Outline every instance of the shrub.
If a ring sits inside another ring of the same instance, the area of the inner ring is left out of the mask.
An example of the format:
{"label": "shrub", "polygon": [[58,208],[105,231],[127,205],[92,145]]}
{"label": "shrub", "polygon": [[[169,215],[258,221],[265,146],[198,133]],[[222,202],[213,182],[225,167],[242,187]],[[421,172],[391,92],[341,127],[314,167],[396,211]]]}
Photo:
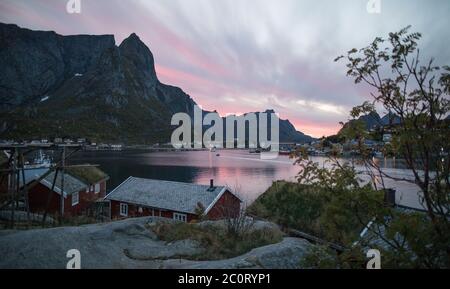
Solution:
{"label": "shrub", "polygon": [[189,239],[198,241],[205,250],[204,252],[197,256],[192,257],[192,259],[199,260],[214,260],[230,258],[244,254],[254,248],[276,243],[281,241],[283,235],[280,230],[272,228],[264,228],[256,230],[249,230],[246,232],[238,235],[229,233],[226,226],[212,225],[201,226],[197,224],[177,223],[171,223],[161,222],[151,228],[158,237],[158,238],[167,242]]}

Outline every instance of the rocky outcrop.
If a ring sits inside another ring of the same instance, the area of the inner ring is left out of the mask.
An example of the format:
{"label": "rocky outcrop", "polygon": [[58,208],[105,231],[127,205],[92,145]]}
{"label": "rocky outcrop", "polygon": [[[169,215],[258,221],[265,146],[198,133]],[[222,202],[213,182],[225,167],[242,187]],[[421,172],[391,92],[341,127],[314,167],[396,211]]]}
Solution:
{"label": "rocky outcrop", "polygon": [[280,119],[280,126],[279,131],[280,129],[280,134],[279,138],[281,142],[288,142],[307,143],[315,140],[314,138],[301,132],[296,130],[295,128],[289,120],[286,120]]}
{"label": "rocky outcrop", "polygon": [[62,36],[52,32],[34,31],[23,29],[13,25],[0,24],[0,39],[2,43],[0,47],[0,99],[2,104],[0,111],[8,112],[1,121],[1,127],[9,128],[2,138],[17,138],[80,137],[88,138],[99,141],[119,141],[127,143],[146,143],[161,140],[169,140],[171,131],[170,120],[172,115],[177,112],[192,113],[195,102],[180,89],[160,83],[156,74],[153,55],[148,47],[133,33],[117,47],[113,36],[94,36],[86,35]]}
{"label": "rocky outcrop", "polygon": [[[298,268],[302,257],[310,245],[306,240],[294,238],[285,238],[282,242],[254,249],[244,255],[225,260],[205,261],[190,261],[185,259],[203,252],[202,248],[197,242],[190,240],[184,240],[168,243],[159,240],[150,228],[152,223],[163,220],[156,218],[146,217],[102,224],[98,224],[75,227],[69,227],[23,231],[8,231],[0,235],[0,268],[65,268],[69,259],[66,256],[68,250],[76,249],[81,252],[81,268],[281,268]],[[269,223],[259,222],[258,227],[262,228],[275,225]],[[167,222],[171,220],[163,219]]]}
{"label": "rocky outcrop", "polygon": [[279,243],[265,246],[254,249],[244,255],[229,259],[224,260],[204,261],[174,260],[168,260],[163,263],[163,268],[176,269],[299,269],[301,261],[304,256],[311,245],[309,242],[303,239],[293,238],[285,238]]}
{"label": "rocky outcrop", "polygon": [[0,109],[9,110],[22,104],[33,102],[54,91],[68,79],[72,78],[76,74],[82,74],[88,71],[91,66],[96,63],[103,52],[107,49],[115,46],[114,36],[110,35],[94,36],[90,35],[64,36],[59,35],[54,32],[42,31],[34,31],[21,28],[16,25],[0,23]]}

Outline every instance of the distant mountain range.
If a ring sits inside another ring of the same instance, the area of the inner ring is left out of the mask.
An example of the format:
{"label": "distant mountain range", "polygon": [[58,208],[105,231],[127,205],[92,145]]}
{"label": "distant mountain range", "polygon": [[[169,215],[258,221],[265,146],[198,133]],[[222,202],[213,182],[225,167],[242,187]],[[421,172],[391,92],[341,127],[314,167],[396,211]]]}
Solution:
{"label": "distant mountain range", "polygon": [[[372,112],[370,113],[362,116],[357,119],[358,121],[362,121],[365,125],[366,130],[371,130],[380,127],[391,125],[395,125],[400,123],[400,118],[396,115],[392,113],[387,114],[382,117],[376,112]],[[354,120],[350,120],[349,122],[344,125],[344,126],[348,124],[349,123],[356,121]]]}
{"label": "distant mountain range", "polygon": [[[173,130],[169,123],[174,113],[183,112],[193,115],[194,100],[180,88],[161,83],[156,74],[153,55],[149,49],[136,34],[132,34],[117,47],[113,35],[103,35],[99,36],[87,35],[64,36],[48,31],[34,31],[21,28],[16,25],[0,23],[0,138],[32,139],[46,137],[82,137],[100,141],[111,141],[129,143],[146,143],[168,141]],[[307,142],[314,139],[296,130],[288,120],[282,120],[280,124],[280,139],[284,141]]]}

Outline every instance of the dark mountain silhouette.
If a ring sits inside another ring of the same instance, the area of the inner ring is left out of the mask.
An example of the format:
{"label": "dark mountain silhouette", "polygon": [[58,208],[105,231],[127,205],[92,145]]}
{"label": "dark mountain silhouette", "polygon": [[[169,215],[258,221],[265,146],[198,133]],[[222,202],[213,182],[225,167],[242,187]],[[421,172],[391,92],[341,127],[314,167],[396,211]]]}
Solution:
{"label": "dark mountain silhouette", "polygon": [[[170,140],[170,135],[174,128],[169,125],[173,113],[183,112],[193,115],[194,100],[180,88],[164,84],[159,81],[155,70],[153,54],[134,32],[117,47],[113,35],[94,36],[90,35],[60,36],[54,32],[25,30],[16,25],[0,23],[0,138],[30,139],[48,137],[82,137],[97,141],[118,141],[126,143],[145,143]],[[295,130],[288,120],[280,122],[280,133],[285,141],[309,141],[309,137]]]}
{"label": "dark mountain silhouette", "polygon": [[351,120],[344,124],[344,128],[345,127],[352,123],[356,121],[362,122],[365,126],[366,130],[373,130],[375,129],[398,124],[401,122],[400,117],[396,115],[393,113],[389,113],[385,115],[382,117],[376,112],[372,112],[368,114],[361,116],[356,120]]}

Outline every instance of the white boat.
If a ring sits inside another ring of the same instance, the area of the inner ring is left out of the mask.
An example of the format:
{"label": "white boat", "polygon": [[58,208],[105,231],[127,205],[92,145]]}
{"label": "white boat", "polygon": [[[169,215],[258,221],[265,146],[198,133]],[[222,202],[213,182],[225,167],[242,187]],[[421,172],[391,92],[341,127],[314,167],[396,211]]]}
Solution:
{"label": "white boat", "polygon": [[28,164],[24,167],[27,169],[47,168],[50,168],[52,162],[51,158],[43,154],[42,150],[39,150],[39,154],[35,157],[32,164]]}
{"label": "white boat", "polygon": [[249,153],[253,154],[254,153],[261,153],[261,151],[262,150],[253,148],[249,150]]}

